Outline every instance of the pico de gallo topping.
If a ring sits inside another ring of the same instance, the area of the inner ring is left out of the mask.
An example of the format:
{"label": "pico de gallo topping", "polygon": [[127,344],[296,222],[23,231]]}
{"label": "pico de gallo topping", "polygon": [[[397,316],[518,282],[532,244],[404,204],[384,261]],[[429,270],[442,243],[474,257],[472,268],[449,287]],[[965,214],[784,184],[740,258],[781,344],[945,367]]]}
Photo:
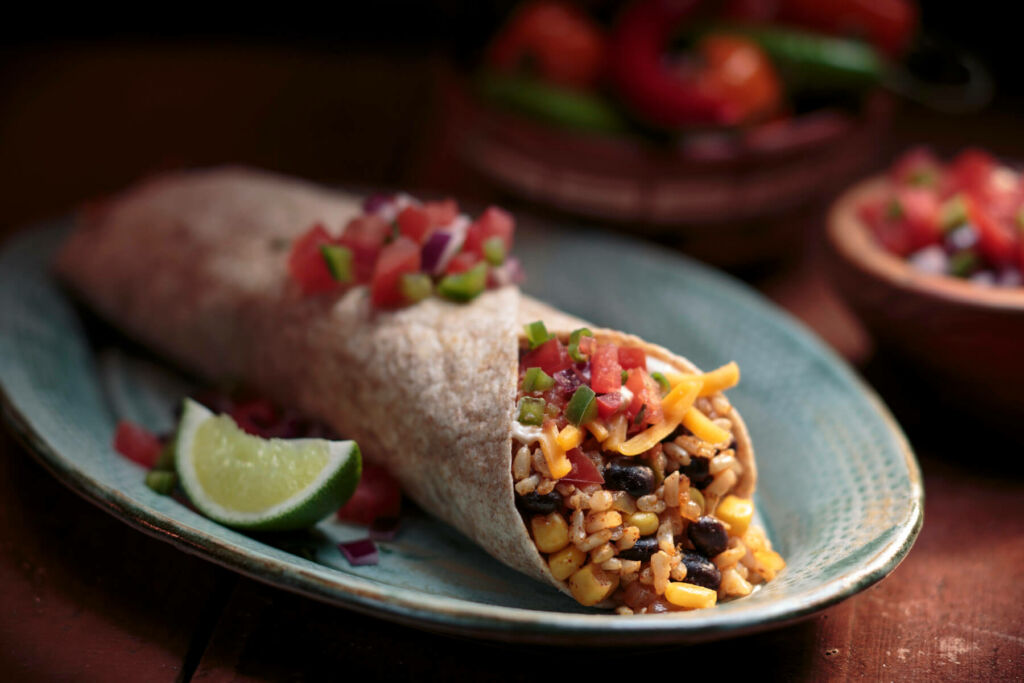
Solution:
{"label": "pico de gallo topping", "polygon": [[435,294],[450,301],[469,302],[486,289],[522,282],[523,274],[517,259],[511,256],[515,223],[511,215],[500,208],[490,207],[474,220],[460,212],[455,199],[421,202],[405,194],[373,195],[364,202],[362,213],[351,219],[339,234],[332,234],[324,224],[316,224],[293,242],[288,261],[290,275],[304,295],[339,293],[355,286],[369,285],[371,303],[377,308],[394,309],[413,304]]}
{"label": "pico de gallo topping", "polygon": [[1019,171],[1002,164],[983,150],[968,149],[948,163],[944,163],[928,150],[922,148],[909,151],[889,170],[886,192],[864,201],[858,209],[860,217],[886,249],[924,272],[961,278],[983,286],[1020,287],[1024,271],[1024,181]]}
{"label": "pico de gallo topping", "polygon": [[714,606],[718,600],[748,595],[757,583],[770,580],[786,565],[757,526],[751,524],[752,502],[731,494],[744,470],[735,451],[731,405],[720,392],[738,383],[740,373],[735,362],[704,374],[682,373],[638,348],[607,342],[585,327],[574,331],[566,338],[552,335],[541,321],[525,325],[525,339],[520,351],[519,378],[512,447],[512,472],[517,504],[534,541],[555,579],[562,580],[580,604],[611,603],[622,614],[658,612]]}

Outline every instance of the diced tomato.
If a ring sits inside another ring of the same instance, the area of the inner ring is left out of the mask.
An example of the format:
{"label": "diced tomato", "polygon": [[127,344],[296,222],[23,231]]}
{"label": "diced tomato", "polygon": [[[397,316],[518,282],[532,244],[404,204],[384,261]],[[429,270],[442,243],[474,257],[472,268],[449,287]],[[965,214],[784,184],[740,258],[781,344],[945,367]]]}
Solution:
{"label": "diced tomato", "polygon": [[916,147],[903,154],[897,161],[889,172],[890,178],[899,185],[937,186],[942,173],[942,166],[931,150],[925,147]]}
{"label": "diced tomato", "polygon": [[619,363],[623,369],[627,369],[640,368],[646,370],[646,354],[643,349],[632,347],[618,347],[618,359]]}
{"label": "diced tomato", "polygon": [[553,375],[572,366],[573,362],[564,345],[557,339],[551,339],[524,355],[521,362],[521,367],[540,367],[546,374]]}
{"label": "diced tomato", "polygon": [[156,464],[162,449],[162,445],[157,437],[147,430],[136,424],[122,419],[117,426],[113,446],[118,453],[144,467],[151,468]]}
{"label": "diced tomato", "polygon": [[603,484],[604,480],[600,472],[589,457],[584,454],[579,448],[572,448],[566,454],[572,466],[571,472],[560,480],[569,483],[585,485],[590,484]]}
{"label": "diced tomato", "polygon": [[905,224],[914,250],[939,242],[942,236],[942,231],[940,225],[940,205],[938,197],[932,190],[924,188],[907,187],[900,190],[898,194],[898,200],[901,208],[902,216],[899,220]]}
{"label": "diced tomato", "polygon": [[984,256],[994,263],[1000,265],[1006,265],[1012,263],[1016,258],[1018,249],[1013,228],[999,221],[973,197],[967,196],[967,211],[970,222],[978,231],[978,247]]}
{"label": "diced tomato", "polygon": [[423,210],[428,216],[430,220],[430,225],[435,228],[447,226],[455,220],[458,215],[459,208],[457,202],[453,199],[449,198],[442,201],[430,202],[423,203]]}
{"label": "diced tomato", "polygon": [[401,234],[418,243],[422,243],[431,231],[432,223],[430,215],[422,208],[414,206],[408,206],[399,213],[396,220]]}
{"label": "diced tomato", "polygon": [[606,419],[618,412],[621,406],[621,394],[616,392],[597,396],[596,400],[598,413],[601,418]]}
{"label": "diced tomato", "polygon": [[420,247],[404,235],[388,245],[381,251],[373,273],[371,285],[371,301],[377,308],[392,308],[401,306],[407,303],[406,298],[400,289],[400,279],[402,274],[419,272],[420,268]]}
{"label": "diced tomato", "polygon": [[506,253],[511,252],[513,240],[514,226],[514,219],[510,214],[499,208],[492,206],[485,210],[477,220],[469,226],[463,247],[463,251],[483,255],[483,244],[492,237],[500,237],[505,245]]}
{"label": "diced tomato", "polygon": [[[914,251],[914,243],[906,224],[898,219],[889,217],[888,214],[895,199],[890,197],[878,197],[866,202],[859,207],[858,212],[861,219],[869,228],[885,249],[898,256],[905,257]],[[898,210],[902,215],[902,207]]]}
{"label": "diced tomato", "polygon": [[[626,387],[633,393],[633,398],[628,409],[628,413],[631,423],[639,426],[654,424],[661,421],[663,414],[661,403],[661,387],[644,369],[634,369],[629,371]],[[643,416],[639,417],[641,409],[643,409]]]}
{"label": "diced tomato", "polygon": [[599,344],[593,353],[591,360],[591,388],[597,393],[617,392],[621,387],[622,383],[621,373],[622,369],[618,359],[618,347],[612,344]]}
{"label": "diced tomato", "polygon": [[351,219],[337,243],[352,249],[356,282],[362,284],[370,282],[378,256],[385,242],[391,231],[390,225],[377,215],[365,215]]}
{"label": "diced tomato", "polygon": [[596,340],[591,336],[580,336],[578,346],[580,353],[588,357],[592,355],[596,347]]}
{"label": "diced tomato", "polygon": [[293,242],[288,262],[289,272],[304,294],[315,294],[333,291],[340,288],[340,284],[332,276],[320,251],[321,246],[332,242],[331,238],[322,224],[317,224]]}
{"label": "diced tomato", "polygon": [[481,257],[477,254],[463,251],[454,256],[449,262],[446,268],[446,274],[458,274],[469,270],[479,263]]}
{"label": "diced tomato", "polygon": [[964,151],[953,161],[948,170],[948,180],[951,193],[956,191],[983,192],[997,166],[996,160],[990,155],[982,150],[970,148]]}
{"label": "diced tomato", "polygon": [[401,505],[401,491],[397,483],[384,467],[364,463],[361,478],[353,495],[346,504],[337,511],[337,518],[363,524],[371,524],[377,517],[390,517],[399,516]]}
{"label": "diced tomato", "polygon": [[276,407],[266,399],[251,399],[234,405],[229,412],[231,417],[240,428],[247,433],[266,438],[271,436],[270,429],[277,421],[279,417]]}

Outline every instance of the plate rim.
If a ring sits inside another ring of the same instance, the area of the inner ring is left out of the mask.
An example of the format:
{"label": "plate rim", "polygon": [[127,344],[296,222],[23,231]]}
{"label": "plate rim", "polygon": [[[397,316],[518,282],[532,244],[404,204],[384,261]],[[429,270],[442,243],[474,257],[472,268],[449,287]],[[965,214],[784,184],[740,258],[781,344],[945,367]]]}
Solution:
{"label": "plate rim", "polygon": [[[87,475],[49,444],[8,393],[7,387],[0,380],[0,411],[10,431],[25,449],[65,486],[129,526],[201,558],[265,584],[418,629],[507,642],[589,646],[694,643],[773,629],[803,619],[861,592],[889,575],[906,558],[924,522],[924,489],[921,471],[906,436],[880,397],[848,364],[796,319],[742,283],[699,262],[674,254],[657,254],[677,259],[726,284],[783,318],[789,332],[824,355],[866,399],[892,435],[906,465],[909,484],[907,514],[893,526],[893,537],[858,566],[808,591],[768,604],[716,615],[711,623],[702,623],[701,612],[625,617],[614,614],[582,614],[493,605],[463,598],[427,595],[399,586],[384,584],[324,566],[337,575],[331,580],[300,565],[262,554],[152,509],[115,488]],[[66,222],[66,217],[17,229],[0,247],[5,253],[29,234]],[[649,245],[616,236],[620,240],[650,253]]]}

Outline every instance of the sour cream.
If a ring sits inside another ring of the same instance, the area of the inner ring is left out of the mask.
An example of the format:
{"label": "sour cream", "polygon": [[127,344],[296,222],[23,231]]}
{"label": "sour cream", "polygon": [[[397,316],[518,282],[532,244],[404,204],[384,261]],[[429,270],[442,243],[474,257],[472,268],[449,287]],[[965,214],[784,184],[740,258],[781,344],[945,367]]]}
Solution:
{"label": "sour cream", "polygon": [[513,439],[523,444],[528,445],[539,441],[541,437],[542,431],[539,426],[527,425],[523,425],[517,420],[513,420],[512,425],[512,433]]}

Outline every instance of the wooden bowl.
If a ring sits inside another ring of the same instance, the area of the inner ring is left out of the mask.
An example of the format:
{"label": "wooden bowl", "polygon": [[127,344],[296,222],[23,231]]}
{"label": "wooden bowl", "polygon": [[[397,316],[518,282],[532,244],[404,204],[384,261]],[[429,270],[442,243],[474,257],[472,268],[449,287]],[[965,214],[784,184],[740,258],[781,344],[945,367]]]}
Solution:
{"label": "wooden bowl", "polygon": [[838,290],[881,344],[928,372],[931,383],[950,397],[959,397],[956,403],[978,409],[973,412],[993,412],[995,417],[1024,417],[1024,287],[1010,288],[983,287],[957,278],[921,272],[880,246],[857,215],[857,207],[868,198],[885,191],[885,178],[872,178],[849,189],[830,207],[826,240],[833,267],[828,270]]}
{"label": "wooden bowl", "polygon": [[738,131],[710,131],[690,134],[677,143],[652,141],[633,134],[605,135],[562,129],[475,99],[460,79],[452,79],[445,88],[450,124],[458,128],[457,145],[464,163],[508,193],[564,213],[594,219],[624,230],[678,241],[690,253],[720,265],[731,266],[772,259],[792,250],[799,236],[800,216],[866,170],[876,159],[894,107],[891,99],[881,93],[867,101],[861,113],[824,109],[790,119],[762,124]]}

